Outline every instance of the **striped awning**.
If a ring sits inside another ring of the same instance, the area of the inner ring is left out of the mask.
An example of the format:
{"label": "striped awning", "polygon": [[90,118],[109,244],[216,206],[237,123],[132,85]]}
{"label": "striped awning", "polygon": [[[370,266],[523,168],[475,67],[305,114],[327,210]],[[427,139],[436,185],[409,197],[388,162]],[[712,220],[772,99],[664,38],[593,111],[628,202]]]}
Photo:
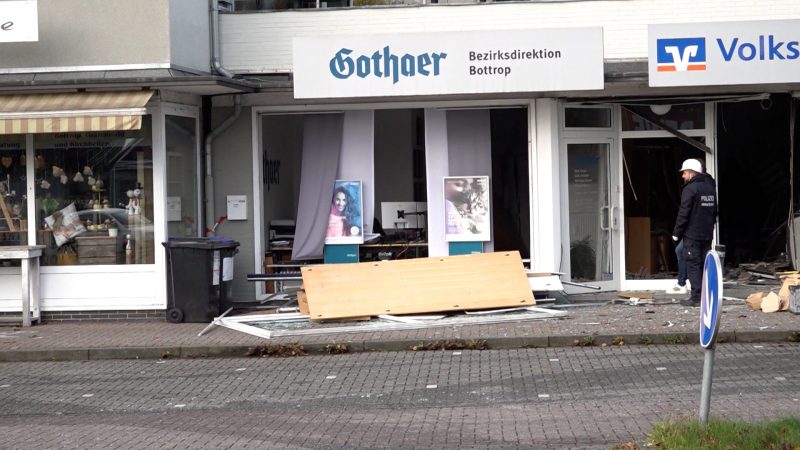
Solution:
{"label": "striped awning", "polygon": [[141,128],[142,118],[146,111],[145,106],[153,94],[153,91],[133,91],[17,95],[0,95],[0,134],[51,133],[89,131],[135,130]]}

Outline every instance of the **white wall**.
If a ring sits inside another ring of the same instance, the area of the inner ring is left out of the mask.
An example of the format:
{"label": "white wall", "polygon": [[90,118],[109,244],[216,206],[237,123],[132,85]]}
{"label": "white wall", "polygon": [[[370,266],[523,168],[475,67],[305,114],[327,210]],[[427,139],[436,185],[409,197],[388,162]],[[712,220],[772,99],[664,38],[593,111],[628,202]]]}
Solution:
{"label": "white wall", "polygon": [[169,66],[169,25],[167,0],[38,0],[39,42],[3,43],[0,55],[0,74],[13,69],[19,73],[44,68],[62,68],[66,70],[87,66],[132,65]]}
{"label": "white wall", "polygon": [[[40,275],[40,309],[46,311],[117,310],[135,310],[164,309],[164,304],[157,292],[160,285],[159,274],[154,265],[137,265],[133,266],[58,266],[42,267]],[[17,312],[22,310],[20,268],[11,268],[1,267],[0,272],[0,312]]]}
{"label": "white wall", "polygon": [[[236,121],[213,142],[214,205],[216,217],[227,214],[227,195],[247,195],[247,220],[239,221],[226,221],[219,226],[216,234],[240,242],[239,251],[234,260],[233,298],[237,300],[254,300],[254,285],[245,281],[248,273],[260,272],[260,268],[254,271],[253,263],[256,253],[253,230],[254,210],[252,151],[251,126],[251,108],[242,108],[241,114]],[[232,114],[232,108],[213,108],[212,129]]]}
{"label": "white wall", "polygon": [[93,70],[110,70],[175,67],[193,69],[207,74],[210,70],[209,0],[38,0],[39,41],[35,42],[5,43],[0,48],[0,73],[12,73]]}
{"label": "white wall", "polygon": [[800,0],[765,0],[755,3],[748,0],[670,0],[631,0],[627,1],[591,1],[528,3],[523,2],[413,7],[393,7],[326,10],[296,10],[251,14],[225,14],[221,16],[221,50],[224,67],[238,73],[276,73],[292,71],[292,38],[303,36],[326,36],[338,34],[384,34],[444,31],[493,30],[598,26],[604,27],[604,55],[606,59],[646,58],[647,54],[647,24],[782,19],[800,18]]}
{"label": "white wall", "polygon": [[210,15],[207,0],[170,0],[169,7],[170,61],[175,66],[198,70],[206,73],[210,72]]}
{"label": "white wall", "polygon": [[532,187],[531,218],[533,226],[532,261],[532,269],[540,271],[561,271],[561,228],[560,213],[561,209],[559,179],[558,118],[558,102],[554,99],[538,99],[530,104],[531,116],[531,134],[533,139],[531,153],[531,179]]}

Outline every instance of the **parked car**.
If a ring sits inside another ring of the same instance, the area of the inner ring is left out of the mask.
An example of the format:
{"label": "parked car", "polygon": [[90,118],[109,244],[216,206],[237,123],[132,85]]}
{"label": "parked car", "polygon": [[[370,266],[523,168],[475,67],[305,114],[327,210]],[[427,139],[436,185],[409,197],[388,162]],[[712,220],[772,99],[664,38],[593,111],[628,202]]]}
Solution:
{"label": "parked car", "polygon": [[89,209],[78,211],[78,216],[87,228],[87,231],[92,232],[107,231],[108,225],[113,224],[119,229],[118,235],[123,238],[128,234],[136,235],[142,233],[149,239],[153,239],[154,226],[153,222],[143,215],[129,215],[126,209],[122,208],[106,208],[102,209]]}

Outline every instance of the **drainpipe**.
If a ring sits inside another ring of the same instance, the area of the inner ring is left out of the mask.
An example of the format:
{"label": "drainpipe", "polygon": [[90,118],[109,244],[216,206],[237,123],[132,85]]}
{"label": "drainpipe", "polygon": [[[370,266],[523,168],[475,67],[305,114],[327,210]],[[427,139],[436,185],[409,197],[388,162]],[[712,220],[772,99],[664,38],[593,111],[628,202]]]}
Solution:
{"label": "drainpipe", "polygon": [[[205,227],[210,230],[215,224],[214,196],[215,197],[213,173],[212,152],[212,146],[214,139],[231,126],[241,113],[241,100],[240,95],[234,95],[234,112],[214,129],[208,133],[205,139],[205,177],[204,181],[205,187]],[[219,7],[218,0],[211,0],[211,49],[212,53],[211,60],[211,66],[216,73],[228,78],[233,78],[234,74],[222,66],[220,55],[219,18]]]}
{"label": "drainpipe", "polygon": [[212,157],[212,144],[215,138],[231,126],[241,113],[241,95],[235,95],[233,99],[234,103],[234,110],[232,114],[208,134],[205,139],[205,224],[206,228],[211,228],[215,222],[214,199],[214,187]]}
{"label": "drainpipe", "polygon": [[211,65],[215,72],[227,78],[233,78],[234,74],[222,66],[221,62],[220,53],[219,22],[219,6],[217,0],[212,0],[211,15],[212,13],[211,26],[212,52]]}

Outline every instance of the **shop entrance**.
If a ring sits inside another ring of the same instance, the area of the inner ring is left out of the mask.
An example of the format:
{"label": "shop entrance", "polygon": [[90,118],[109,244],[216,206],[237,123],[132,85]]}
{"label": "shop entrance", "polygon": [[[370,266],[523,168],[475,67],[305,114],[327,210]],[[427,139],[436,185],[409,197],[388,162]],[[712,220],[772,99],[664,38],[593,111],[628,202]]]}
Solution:
{"label": "shop entrance", "polygon": [[677,276],[677,258],[675,252],[675,243],[671,240],[672,231],[680,204],[682,182],[679,171],[682,161],[689,158],[699,159],[705,167],[707,163],[704,152],[676,138],[631,138],[622,140],[625,237],[625,280],[656,279],[671,279]]}
{"label": "shop entrance", "polygon": [[686,158],[699,158],[713,177],[715,164],[713,150],[706,145],[713,140],[708,124],[713,122],[712,105],[704,103],[666,105],[633,104],[614,106],[603,105],[581,106],[566,106],[563,110],[561,130],[561,163],[562,209],[562,271],[568,272],[571,281],[600,287],[605,290],[650,290],[667,288],[677,276],[677,259],[671,233],[680,203],[682,182],[678,169]]}
{"label": "shop entrance", "polygon": [[677,257],[675,251],[676,244],[671,237],[680,203],[681,193],[683,183],[679,171],[683,161],[690,158],[698,159],[709,174],[715,177],[715,164],[713,151],[707,143],[712,141],[708,125],[713,121],[711,104],[701,103],[662,105],[626,105],[620,108],[621,166],[620,186],[622,193],[622,219],[624,223],[623,249],[621,255],[623,261],[624,279],[623,288],[627,290],[648,290],[668,288],[677,276]]}

